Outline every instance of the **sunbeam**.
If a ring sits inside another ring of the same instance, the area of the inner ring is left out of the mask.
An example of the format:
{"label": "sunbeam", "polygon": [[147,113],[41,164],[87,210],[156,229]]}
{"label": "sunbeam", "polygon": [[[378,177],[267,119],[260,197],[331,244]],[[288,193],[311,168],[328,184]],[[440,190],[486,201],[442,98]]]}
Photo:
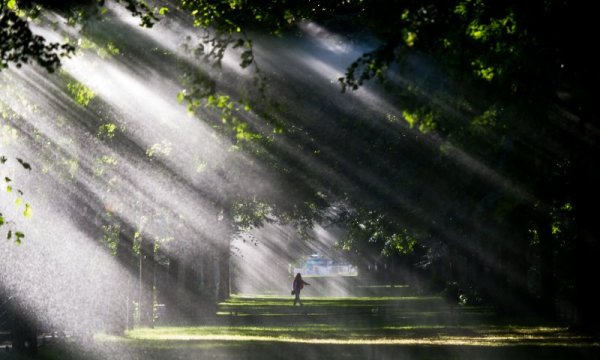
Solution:
{"label": "sunbeam", "polygon": [[547,31],[560,12],[572,16],[564,4],[491,5],[492,1],[471,1],[368,4],[358,1],[260,4],[242,1],[136,1],[64,2],[0,0],[0,237],[0,337],[0,348],[11,359],[225,359],[300,358],[304,359],[545,358],[596,358],[600,350],[597,305],[590,286],[597,271],[592,267],[599,252],[594,215],[589,214],[598,197],[597,128],[588,78],[580,74],[594,66],[572,55],[559,31]]}

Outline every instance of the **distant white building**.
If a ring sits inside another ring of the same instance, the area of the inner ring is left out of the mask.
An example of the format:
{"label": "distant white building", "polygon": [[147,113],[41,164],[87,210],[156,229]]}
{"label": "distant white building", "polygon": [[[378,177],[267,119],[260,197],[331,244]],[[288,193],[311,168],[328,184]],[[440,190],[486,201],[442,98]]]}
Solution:
{"label": "distant white building", "polygon": [[332,260],[318,254],[313,254],[304,262],[300,268],[293,268],[292,276],[300,272],[304,276],[357,276],[358,272],[357,267],[352,265],[336,263]]}

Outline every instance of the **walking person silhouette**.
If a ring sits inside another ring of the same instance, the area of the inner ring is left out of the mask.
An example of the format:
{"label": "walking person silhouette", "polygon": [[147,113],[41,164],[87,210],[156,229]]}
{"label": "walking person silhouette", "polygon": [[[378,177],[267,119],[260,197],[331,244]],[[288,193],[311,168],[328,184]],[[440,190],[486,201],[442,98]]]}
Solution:
{"label": "walking person silhouette", "polygon": [[302,277],[300,273],[297,273],[297,274],[293,282],[292,292],[295,296],[294,303],[294,307],[298,302],[301,307],[303,305],[300,299],[300,293],[304,286],[305,285],[311,285],[303,280]]}

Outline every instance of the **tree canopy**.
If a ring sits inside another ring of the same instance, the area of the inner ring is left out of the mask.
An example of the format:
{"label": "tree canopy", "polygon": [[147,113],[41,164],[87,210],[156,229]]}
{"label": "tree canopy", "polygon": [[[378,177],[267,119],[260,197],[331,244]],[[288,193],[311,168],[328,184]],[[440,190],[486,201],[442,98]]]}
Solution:
{"label": "tree canopy", "polygon": [[[315,222],[334,222],[348,231],[340,246],[348,251],[398,256],[420,249],[427,254],[427,264],[455,267],[445,282],[459,281],[485,291],[486,284],[494,280],[514,290],[515,298],[495,300],[502,306],[511,307],[528,289],[521,279],[535,266],[542,286],[530,296],[549,309],[558,296],[576,301],[589,325],[600,316],[590,300],[587,284],[597,274],[592,260],[599,255],[597,227],[589,210],[599,202],[598,121],[594,109],[598,56],[589,50],[592,21],[591,6],[556,0],[523,1],[466,0],[449,1],[394,1],[370,0],[328,1],[209,1],[147,2],[131,0],[119,2],[145,26],[181,16],[198,29],[200,41],[190,44],[190,51],[219,66],[228,52],[236,54],[240,66],[254,72],[256,87],[228,87],[190,64],[182,66],[184,88],[177,97],[193,113],[210,106],[222,115],[206,122],[275,172],[282,189],[269,194],[240,190],[235,201],[222,202],[217,195],[212,199],[245,226],[257,226],[271,217],[309,227]],[[286,100],[274,100],[272,89],[284,88],[285,78],[264,70],[255,46],[261,39],[294,36],[294,29],[303,22],[313,22],[344,35],[349,42],[368,44],[369,49],[350,63],[338,80],[340,91],[378,90],[393,108],[382,118],[375,118],[359,106],[342,108],[319,97],[318,93],[290,94],[342,114],[335,118],[297,118]],[[105,1],[69,2],[56,6],[52,2],[3,0],[0,4],[0,66],[33,62],[51,71],[57,70],[61,58],[76,51],[72,42],[48,42],[30,30],[30,21],[44,8],[70,15],[66,19],[85,28],[86,15],[103,17]],[[455,268],[459,262],[480,264],[486,275],[474,280]],[[526,265],[516,258],[525,253],[536,253],[540,266]],[[555,261],[562,261],[575,270],[556,270]],[[565,285],[573,274],[580,280],[574,288]],[[284,144],[292,144],[292,150],[284,150]],[[232,176],[224,170],[221,177]]]}

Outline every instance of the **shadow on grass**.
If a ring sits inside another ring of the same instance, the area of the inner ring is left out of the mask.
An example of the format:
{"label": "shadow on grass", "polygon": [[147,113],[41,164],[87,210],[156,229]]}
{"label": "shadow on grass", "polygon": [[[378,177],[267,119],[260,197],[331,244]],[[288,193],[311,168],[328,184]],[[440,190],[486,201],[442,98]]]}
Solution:
{"label": "shadow on grass", "polygon": [[598,347],[531,346],[527,345],[505,346],[463,346],[441,345],[355,345],[301,344],[266,342],[233,342],[177,341],[141,341],[135,343],[101,346],[92,351],[80,352],[50,347],[42,350],[36,357],[26,357],[8,356],[6,360],[22,360],[37,359],[52,360],[99,359],[157,360],[172,359],[184,360],[199,359],[245,359],[249,360],[262,359],[376,359],[409,359],[413,360],[430,359],[506,359],[514,360],[527,359],[600,359],[600,351]]}
{"label": "shadow on grass", "polygon": [[[600,340],[597,336],[572,332],[564,325],[532,317],[513,318],[497,316],[488,308],[448,306],[439,298],[432,297],[368,298],[308,298],[305,307],[291,307],[287,298],[269,297],[235,297],[220,306],[220,314],[210,325],[142,328],[127,332],[126,336],[120,337],[98,334],[92,343],[85,346],[72,342],[47,346],[41,349],[35,359],[100,359],[104,360],[213,359],[479,359],[600,359]],[[7,359],[14,360],[28,359],[11,354]],[[237,308],[237,316],[227,312]]]}

